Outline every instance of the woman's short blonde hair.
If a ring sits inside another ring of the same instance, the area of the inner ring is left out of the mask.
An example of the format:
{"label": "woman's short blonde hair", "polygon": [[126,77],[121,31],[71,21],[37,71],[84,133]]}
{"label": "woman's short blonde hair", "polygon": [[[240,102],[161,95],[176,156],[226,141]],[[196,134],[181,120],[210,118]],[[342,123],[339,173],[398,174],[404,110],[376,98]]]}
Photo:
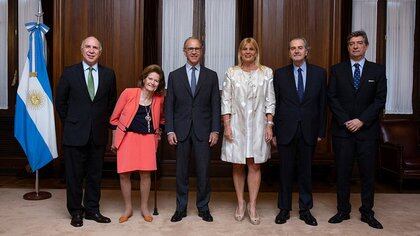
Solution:
{"label": "woman's short blonde hair", "polygon": [[244,38],[240,43],[238,49],[237,57],[238,59],[238,66],[240,66],[242,65],[241,50],[247,45],[245,44],[250,44],[255,48],[256,52],[255,64],[259,67],[261,66],[260,61],[259,52],[259,48],[258,44],[255,39],[251,38]]}

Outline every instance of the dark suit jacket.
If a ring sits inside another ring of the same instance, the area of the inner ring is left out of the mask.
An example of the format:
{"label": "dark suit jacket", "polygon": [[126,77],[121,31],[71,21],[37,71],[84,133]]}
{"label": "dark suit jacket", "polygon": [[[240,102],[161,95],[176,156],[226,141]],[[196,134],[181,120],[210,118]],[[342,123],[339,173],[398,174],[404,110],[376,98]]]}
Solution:
{"label": "dark suit jacket", "polygon": [[276,139],[279,144],[286,145],[290,143],[296,132],[299,120],[301,122],[302,130],[304,138],[307,144],[312,145],[316,145],[318,137],[325,137],[326,117],[326,72],[323,68],[307,63],[306,83],[303,101],[299,101],[293,73],[293,66],[292,64],[276,70],[274,76],[274,87],[276,98],[276,110],[274,119],[275,125]]}
{"label": "dark suit jacket", "polygon": [[333,114],[332,125],[332,132],[333,136],[344,137],[349,137],[353,134],[347,130],[344,124],[347,121],[356,118],[360,119],[364,124],[360,130],[354,134],[358,139],[366,140],[377,139],[379,136],[379,120],[380,114],[385,105],[387,88],[385,72],[385,67],[378,64],[366,61],[363,68],[360,87],[357,91],[353,85],[353,77],[350,60],[337,64],[331,67],[331,76],[329,80],[328,93],[328,99],[330,108]]}
{"label": "dark suit jacket", "polygon": [[189,133],[192,127],[195,134],[200,141],[208,140],[210,132],[220,132],[221,111],[220,96],[217,73],[203,66],[200,67],[200,72],[195,94],[194,96],[191,91],[185,66],[184,66],[170,73],[168,79],[167,94],[165,100],[165,110],[166,132],[175,132],[179,142],[185,140]]}
{"label": "dark suit jacket", "polygon": [[96,145],[107,145],[109,120],[116,102],[116,80],[114,71],[108,68],[98,65],[98,88],[93,101],[90,98],[87,88],[82,63],[79,63],[65,68],[56,89],[56,97],[55,101],[56,109],[62,122],[63,128],[63,144],[71,146],[84,146],[88,141],[91,134],[93,141]]}

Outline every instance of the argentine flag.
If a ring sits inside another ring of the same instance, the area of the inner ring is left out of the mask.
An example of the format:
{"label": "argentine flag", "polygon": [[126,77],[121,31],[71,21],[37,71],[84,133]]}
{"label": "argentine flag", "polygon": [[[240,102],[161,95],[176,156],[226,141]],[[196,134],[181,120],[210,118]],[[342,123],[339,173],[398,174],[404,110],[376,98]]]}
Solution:
{"label": "argentine flag", "polygon": [[58,156],[57,151],[54,114],[52,93],[46,68],[45,51],[45,34],[49,29],[45,24],[32,22],[24,25],[30,33],[29,38],[29,49],[25,64],[19,84],[17,92],[15,115],[14,133],[16,138],[19,142],[27,157],[32,170],[35,171],[41,168]]}

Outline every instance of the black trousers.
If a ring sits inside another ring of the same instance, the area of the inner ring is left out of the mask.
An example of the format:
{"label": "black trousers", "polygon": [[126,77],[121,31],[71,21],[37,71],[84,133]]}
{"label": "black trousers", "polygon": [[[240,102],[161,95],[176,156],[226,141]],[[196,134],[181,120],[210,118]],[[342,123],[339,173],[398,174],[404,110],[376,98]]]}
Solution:
{"label": "black trousers", "polygon": [[199,140],[194,133],[193,129],[191,128],[189,135],[184,141],[178,143],[176,147],[176,153],[177,157],[176,166],[176,183],[177,187],[176,200],[176,207],[177,211],[183,211],[187,209],[189,185],[189,179],[188,172],[189,160],[192,149],[194,152],[196,166],[197,184],[197,189],[196,206],[199,211],[204,211],[209,210],[208,204],[210,200],[210,188],[209,173],[210,159],[211,155],[208,140]]}
{"label": "black trousers", "polygon": [[292,207],[292,191],[295,172],[295,166],[297,166],[297,177],[299,188],[299,206],[300,214],[310,210],[313,206],[313,204],[311,174],[312,164],[312,159],[316,145],[309,145],[305,142],[300,124],[299,124],[295,135],[290,143],[286,145],[278,145],[278,151],[281,159],[280,174],[281,182],[280,180],[281,185],[278,196],[278,208],[291,211]]}
{"label": "black trousers", "polygon": [[355,160],[358,164],[361,182],[361,197],[362,205],[359,210],[362,214],[371,215],[375,214],[372,210],[374,203],[374,182],[375,162],[378,146],[378,140],[358,140],[354,137],[346,138],[334,137],[332,138],[336,164],[337,180],[337,211],[345,213],[351,213],[350,194],[350,181],[352,174],[352,170]]}
{"label": "black trousers", "polygon": [[[63,150],[65,166],[65,172],[67,188],[67,208],[70,214],[73,215],[77,213],[82,215],[83,211],[94,213],[99,213],[99,203],[101,192],[101,183],[103,159],[106,146],[102,145],[95,145],[91,138],[85,146],[71,146],[63,145]],[[85,190],[83,195],[83,184],[85,180]],[[83,200],[83,207],[82,204],[82,198]]]}

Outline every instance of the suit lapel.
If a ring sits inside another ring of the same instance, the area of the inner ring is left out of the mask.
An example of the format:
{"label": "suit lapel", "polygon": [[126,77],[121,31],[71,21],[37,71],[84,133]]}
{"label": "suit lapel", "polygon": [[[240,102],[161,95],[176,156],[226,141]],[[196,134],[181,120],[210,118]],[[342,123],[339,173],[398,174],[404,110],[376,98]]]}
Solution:
{"label": "suit lapel", "polygon": [[315,86],[313,85],[315,81],[314,82],[312,66],[311,65],[307,63],[306,65],[307,69],[306,74],[306,83],[304,87],[304,94],[303,101],[305,101],[308,97],[310,93],[310,89],[311,89]]}
{"label": "suit lapel", "polygon": [[195,93],[193,97],[195,97],[198,93],[201,87],[201,86],[204,82],[205,74],[205,70],[204,66],[201,66],[199,76],[198,82],[197,84]]}
{"label": "suit lapel", "polygon": [[91,100],[88,90],[86,82],[84,70],[83,65],[83,63],[80,63],[78,69],[77,74],[78,72],[78,80],[80,84],[81,88],[84,92],[85,96],[87,97],[90,102]]}
{"label": "suit lapel", "polygon": [[98,65],[98,88],[95,94],[94,101],[100,98],[105,89],[105,82],[104,84],[105,77],[104,72],[102,66]]}
{"label": "suit lapel", "polygon": [[368,73],[369,69],[369,63],[371,63],[367,60],[365,60],[364,67],[363,65],[362,72],[361,81],[359,89],[360,91],[360,87],[361,89],[363,85],[364,86]]}
{"label": "suit lapel", "polygon": [[191,90],[190,83],[189,85],[188,77],[186,69],[186,64],[183,68],[182,66],[181,73],[182,76],[181,80],[189,94],[192,96],[193,96]]}
{"label": "suit lapel", "polygon": [[287,78],[288,87],[292,88],[291,89],[291,93],[295,102],[300,103],[299,97],[297,91],[297,89],[294,76],[294,69],[293,64],[291,64],[287,72]]}

